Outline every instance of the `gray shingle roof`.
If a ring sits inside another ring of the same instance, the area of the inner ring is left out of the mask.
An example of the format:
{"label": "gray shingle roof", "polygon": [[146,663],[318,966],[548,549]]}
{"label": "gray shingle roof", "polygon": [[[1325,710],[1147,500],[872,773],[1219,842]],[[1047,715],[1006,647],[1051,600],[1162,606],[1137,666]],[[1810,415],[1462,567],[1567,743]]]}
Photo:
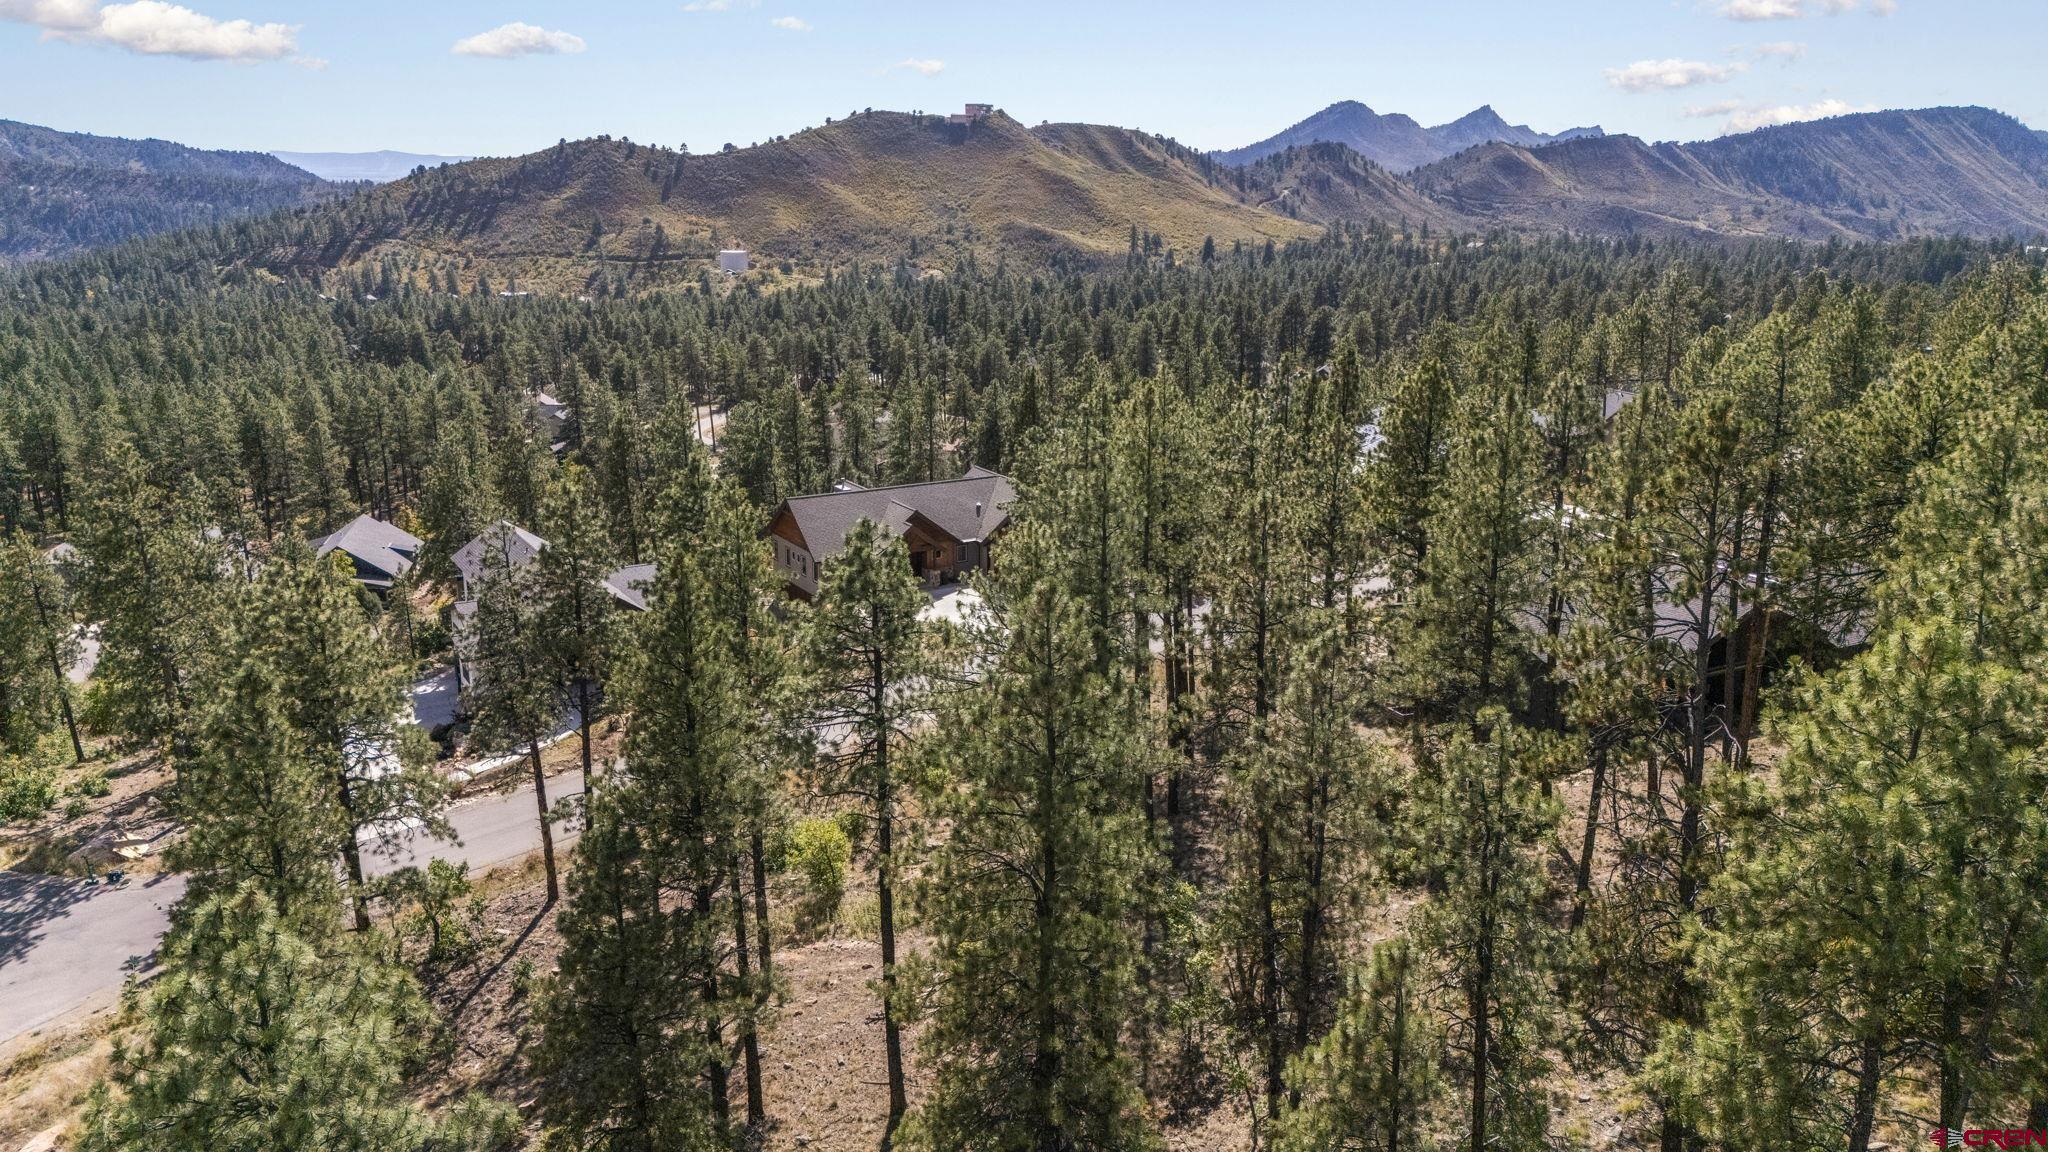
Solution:
{"label": "gray shingle roof", "polygon": [[516,568],[524,565],[546,547],[547,542],[536,535],[505,520],[499,520],[490,525],[453,555],[452,560],[467,585],[473,586],[481,579],[486,560],[501,562],[506,568]]}
{"label": "gray shingle roof", "polygon": [[357,517],[339,530],[317,541],[315,545],[316,555],[323,556],[338,549],[365,565],[394,579],[401,577],[410,569],[423,542],[418,538],[393,525],[366,514]]}
{"label": "gray shingle roof", "polygon": [[1017,494],[1009,478],[976,466],[959,479],[866,489],[855,488],[788,499],[785,503],[814,559],[825,560],[842,550],[846,535],[860,519],[870,519],[899,535],[913,515],[920,516],[960,542],[989,539],[1008,519],[1008,507]]}
{"label": "gray shingle roof", "polygon": [[637,610],[645,611],[647,607],[646,595],[655,577],[657,567],[651,563],[627,565],[606,577],[604,583],[613,596],[623,604]]}

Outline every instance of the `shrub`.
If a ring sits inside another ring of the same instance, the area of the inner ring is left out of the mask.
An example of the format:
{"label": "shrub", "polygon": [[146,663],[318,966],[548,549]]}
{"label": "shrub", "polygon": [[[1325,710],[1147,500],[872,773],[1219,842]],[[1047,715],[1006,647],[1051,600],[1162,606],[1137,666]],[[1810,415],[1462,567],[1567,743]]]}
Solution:
{"label": "shrub", "polygon": [[531,994],[538,978],[535,964],[530,957],[521,956],[513,964],[510,980],[512,996],[516,999],[523,999]]}
{"label": "shrub", "polygon": [[51,765],[24,758],[0,758],[0,824],[31,820],[41,815],[54,805],[58,796],[57,773]]}
{"label": "shrub", "polygon": [[96,769],[80,776],[73,784],[72,791],[75,796],[90,798],[103,798],[110,794],[111,788],[104,770]]}
{"label": "shrub", "polygon": [[803,877],[804,897],[800,904],[801,918],[813,925],[829,922],[837,916],[844,895],[846,876],[851,860],[851,840],[836,821],[821,819],[806,819],[797,824],[791,835],[788,860],[790,865]]}
{"label": "shrub", "polygon": [[474,894],[463,868],[439,858],[433,858],[424,871],[416,867],[401,868],[381,881],[382,892],[393,909],[393,936],[401,958],[414,946],[421,946],[420,965],[430,970],[449,970],[473,962],[481,952],[485,928],[483,897]]}

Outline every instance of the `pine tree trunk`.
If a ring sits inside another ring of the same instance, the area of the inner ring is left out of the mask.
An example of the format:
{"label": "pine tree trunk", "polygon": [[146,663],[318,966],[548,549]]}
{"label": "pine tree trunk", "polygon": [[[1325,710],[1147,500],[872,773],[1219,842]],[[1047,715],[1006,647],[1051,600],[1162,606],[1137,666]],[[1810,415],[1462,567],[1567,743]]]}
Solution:
{"label": "pine tree trunk", "polygon": [[1035,996],[1035,1033],[1031,1067],[1033,1126],[1037,1129],[1036,1152],[1062,1152],[1055,1103],[1060,1061],[1056,1011],[1052,989],[1055,978],[1055,896],[1061,879],[1056,843],[1058,791],[1055,776],[1061,750],[1049,724],[1037,784],[1037,810],[1040,883],[1034,905],[1037,957]]}
{"label": "pine tree trunk", "polygon": [[[1305,806],[1310,818],[1305,870],[1305,890],[1299,925],[1300,953],[1296,983],[1294,1028],[1290,1057],[1307,1049],[1316,1020],[1315,998],[1319,975],[1317,958],[1327,907],[1324,885],[1324,874],[1327,864],[1327,823],[1324,816],[1328,795],[1328,778],[1319,774],[1311,780]],[[1299,1107],[1300,1089],[1291,1085],[1286,1096],[1290,1107]]]}
{"label": "pine tree trunk", "polygon": [[[1491,1057],[1491,1025],[1490,1004],[1493,962],[1491,929],[1483,923],[1479,937],[1473,978],[1468,999],[1468,1008],[1473,1030],[1471,1091],[1469,1104],[1470,1152],[1486,1152],[1488,1082]],[[1490,913],[1483,918],[1490,921]]]}
{"label": "pine tree trunk", "polygon": [[1862,1044],[1848,1132],[1847,1152],[1869,1152],[1882,1073],[1883,1049],[1881,1037],[1871,1037]]}
{"label": "pine tree trunk", "polygon": [[559,900],[559,885],[541,750],[537,735],[528,737],[530,763],[533,775],[546,885],[546,901],[551,906]]}
{"label": "pine tree trunk", "polygon": [[1259,818],[1256,851],[1256,888],[1260,920],[1260,1006],[1264,1045],[1266,1116],[1269,1121],[1277,1119],[1284,1087],[1285,1044],[1281,1032],[1281,978],[1278,951],[1278,935],[1272,877],[1270,831],[1263,818]]}
{"label": "pine tree trunk", "polygon": [[592,702],[591,681],[586,677],[579,677],[577,682],[579,733],[581,745],[581,759],[586,791],[590,790],[595,783],[591,732],[592,718],[591,700]]}
{"label": "pine tree trunk", "polygon": [[887,769],[883,766],[878,796],[878,880],[877,884],[882,960],[883,1013],[886,1073],[888,1084],[888,1113],[881,1146],[885,1152],[892,1147],[894,1136],[907,1110],[907,1099],[900,1030],[895,1008],[896,978],[896,946],[894,916],[893,853],[893,801]]}
{"label": "pine tree trunk", "polygon": [[762,979],[757,1001],[764,1008],[770,997],[773,965],[768,885],[763,834],[758,827],[751,834],[750,846],[753,897],[757,942],[757,957],[758,969]]}
{"label": "pine tree trunk", "polygon": [[[757,1013],[749,1010],[739,1021],[746,1086],[748,1127],[746,1147],[756,1147],[765,1133],[766,1123]],[[740,860],[735,853],[728,866],[732,895],[733,933],[736,969],[742,988],[749,991],[751,1003],[758,1007],[760,1002],[751,965],[748,922],[748,908]]]}
{"label": "pine tree trunk", "polygon": [[1746,762],[1749,744],[1753,736],[1769,634],[1770,617],[1772,606],[1768,597],[1771,556],[1775,538],[1775,523],[1782,471],[1777,458],[1784,420],[1784,407],[1787,388],[1787,367],[1781,352],[1776,377],[1772,424],[1773,463],[1767,476],[1761,508],[1755,567],[1756,575],[1753,602],[1761,608],[1758,627],[1751,635],[1746,656],[1739,718],[1736,723],[1737,763]]}
{"label": "pine tree trunk", "polygon": [[355,927],[359,931],[369,931],[371,924],[365,890],[365,882],[358,840],[358,826],[355,815],[351,786],[346,765],[338,764],[335,770],[335,781],[340,806],[346,817],[346,825],[341,846],[341,852],[347,874]]}
{"label": "pine tree trunk", "polygon": [[1387,1152],[1400,1152],[1403,1117],[1403,1083],[1407,1011],[1407,969],[1405,963],[1400,967],[1395,990],[1396,994],[1392,1029],[1386,1128]]}
{"label": "pine tree trunk", "polygon": [[59,656],[48,605],[44,598],[42,584],[32,579],[31,587],[38,618],[44,638],[47,656],[58,692],[60,707],[74,751],[75,762],[82,764],[85,758],[71,698],[70,680]]}
{"label": "pine tree trunk", "polygon": [[1576,864],[1574,899],[1568,926],[1575,931],[1582,925],[1590,900],[1590,888],[1593,865],[1597,848],[1598,826],[1607,770],[1608,748],[1604,744],[1595,751],[1580,854]]}

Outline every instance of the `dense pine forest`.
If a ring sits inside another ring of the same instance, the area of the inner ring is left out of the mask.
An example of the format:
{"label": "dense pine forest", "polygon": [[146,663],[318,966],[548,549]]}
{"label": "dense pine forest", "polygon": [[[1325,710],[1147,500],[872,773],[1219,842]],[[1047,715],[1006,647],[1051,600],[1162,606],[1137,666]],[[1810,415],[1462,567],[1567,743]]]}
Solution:
{"label": "dense pine forest", "polygon": [[[74,763],[156,767],[187,889],[150,979],[131,986],[104,1076],[84,1094],[72,1136],[80,1149],[707,1149],[847,1147],[770,1106],[812,1086],[763,1051],[813,1005],[790,995],[791,957],[829,923],[873,965],[834,989],[880,1031],[877,1059],[835,1081],[833,1108],[877,1117],[880,1147],[967,1150],[1881,1149],[1943,1130],[2048,1128],[2048,290],[2038,252],[1959,239],[1886,246],[1709,246],[1340,229],[1316,241],[1171,252],[1134,228],[1128,257],[1098,267],[853,265],[765,292],[747,278],[549,297],[407,257],[318,272],[223,259],[239,224],[17,270],[0,279],[1,809],[21,828],[49,818]],[[457,737],[531,765],[545,870],[532,881],[558,961],[518,973],[524,1012],[503,1080],[455,1095],[439,1088],[480,934],[460,867],[369,875],[363,861],[394,828],[440,826],[459,786],[438,760]],[[789,597],[762,535],[778,501],[831,488],[948,479],[977,464],[1015,479],[1018,499],[961,619],[934,619],[899,538],[859,525],[809,601]],[[420,537],[419,565],[379,598],[308,544],[366,512]],[[474,669],[457,736],[405,722],[407,685],[464,634]],[[458,619],[455,552],[503,518],[550,541],[533,565],[491,572]],[[539,741],[567,714],[587,793],[550,802]],[[632,562],[654,566],[643,612],[623,610],[599,577]],[[89,636],[98,666],[81,686],[65,675]]]}

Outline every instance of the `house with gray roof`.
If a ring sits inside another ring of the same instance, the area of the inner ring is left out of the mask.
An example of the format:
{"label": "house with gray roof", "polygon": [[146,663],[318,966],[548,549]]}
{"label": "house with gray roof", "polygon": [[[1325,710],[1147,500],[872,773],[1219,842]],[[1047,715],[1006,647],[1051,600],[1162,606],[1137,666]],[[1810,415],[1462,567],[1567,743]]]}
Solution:
{"label": "house with gray roof", "polygon": [[423,542],[415,536],[389,523],[364,513],[337,531],[315,542],[315,555],[323,557],[338,550],[352,560],[357,581],[380,594],[386,592],[413,567]]}
{"label": "house with gray roof", "polygon": [[[466,690],[474,684],[474,674],[469,649],[472,623],[484,582],[494,574],[516,572],[531,564],[548,546],[547,540],[506,520],[496,521],[456,552],[451,559],[462,579],[462,595],[453,606],[450,621],[460,683]],[[636,612],[647,610],[647,595],[655,576],[656,566],[648,562],[624,566],[603,578],[603,586],[618,606]]]}
{"label": "house with gray roof", "polygon": [[546,540],[502,518],[488,526],[453,555],[451,559],[462,580],[462,600],[474,600],[477,596],[487,572],[494,570],[512,571],[521,568],[534,559],[547,544]]}
{"label": "house with gray roof", "polygon": [[991,545],[1005,527],[1016,492],[1010,479],[978,465],[958,479],[867,488],[844,481],[831,492],[788,498],[776,509],[767,533],[774,564],[784,576],[792,593],[808,600],[817,591],[820,567],[843,550],[847,533],[862,519],[873,521],[887,533],[905,540],[913,573],[931,587],[955,582],[965,574],[989,568]]}

